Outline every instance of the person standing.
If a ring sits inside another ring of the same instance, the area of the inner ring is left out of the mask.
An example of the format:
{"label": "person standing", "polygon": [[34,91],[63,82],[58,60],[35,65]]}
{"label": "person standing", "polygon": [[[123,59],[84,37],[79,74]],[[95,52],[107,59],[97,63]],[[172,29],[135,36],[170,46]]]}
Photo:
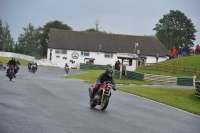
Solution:
{"label": "person standing", "polygon": [[158,63],[159,55],[160,54],[156,53],[156,63]]}
{"label": "person standing", "polygon": [[178,57],[181,57],[183,54],[182,49],[179,45],[178,53]]}
{"label": "person standing", "polygon": [[176,56],[177,50],[176,52],[176,47],[174,46],[172,50],[172,55],[174,59]]}

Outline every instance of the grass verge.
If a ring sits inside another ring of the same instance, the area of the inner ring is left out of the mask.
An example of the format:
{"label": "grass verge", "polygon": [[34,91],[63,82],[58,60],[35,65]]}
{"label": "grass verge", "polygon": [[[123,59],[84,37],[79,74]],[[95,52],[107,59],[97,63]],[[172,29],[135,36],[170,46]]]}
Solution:
{"label": "grass verge", "polygon": [[198,115],[200,115],[200,100],[195,97],[194,94],[194,90],[184,89],[172,89],[154,88],[143,88],[139,87],[137,88],[133,87],[135,88],[119,88],[117,89],[128,93],[130,93],[139,96],[156,101],[170,106],[175,107],[188,112]]}

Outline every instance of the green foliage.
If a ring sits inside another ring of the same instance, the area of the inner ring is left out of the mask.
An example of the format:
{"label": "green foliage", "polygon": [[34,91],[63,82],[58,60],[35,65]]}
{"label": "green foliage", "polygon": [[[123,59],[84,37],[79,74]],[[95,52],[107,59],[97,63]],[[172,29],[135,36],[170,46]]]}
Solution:
{"label": "green foliage", "polygon": [[29,24],[27,28],[23,28],[24,32],[24,34],[20,34],[20,36],[18,38],[18,45],[17,43],[16,47],[17,45],[16,52],[18,52],[22,54],[30,55],[31,56],[40,55],[41,53],[41,46],[39,42],[39,37],[41,30],[41,28],[40,27],[36,28],[31,24]]}
{"label": "green foliage", "polygon": [[14,50],[14,41],[12,37],[11,36],[10,32],[9,25],[5,22],[3,26],[2,21],[0,18],[0,51],[1,51],[13,52]]}
{"label": "green foliage", "polygon": [[194,90],[184,89],[172,89],[154,88],[147,88],[139,87],[136,87],[132,88],[118,88],[118,90],[124,91],[133,94],[150,99],[158,102],[162,103],[178,108],[195,114],[200,115],[200,100],[197,99],[194,95]]}
{"label": "green foliage", "polygon": [[66,24],[62,24],[64,23],[57,20],[53,21],[52,21],[45,24],[43,28],[42,26],[42,32],[39,37],[40,39],[40,44],[41,44],[43,48],[43,53],[42,51],[43,55],[41,56],[46,56],[47,54],[47,46],[49,38],[50,30],[50,28],[58,29],[67,30],[72,30],[72,28]]}
{"label": "green foliage", "polygon": [[189,51],[188,47],[189,48],[194,46],[193,41],[196,40],[195,35],[195,34],[197,31],[195,28],[195,27],[191,21],[191,19],[188,19],[185,15],[185,14],[178,10],[174,11],[175,10],[170,10],[170,13],[168,14],[163,15],[163,18],[159,20],[159,23],[157,23],[155,28],[153,30],[157,31],[156,32],[156,35],[158,38],[164,45],[168,50],[171,50],[172,47],[175,46],[178,48],[179,46],[183,47],[183,50],[188,52]]}
{"label": "green foliage", "polygon": [[86,29],[85,32],[99,32],[99,31],[93,28],[88,28],[90,29]]}

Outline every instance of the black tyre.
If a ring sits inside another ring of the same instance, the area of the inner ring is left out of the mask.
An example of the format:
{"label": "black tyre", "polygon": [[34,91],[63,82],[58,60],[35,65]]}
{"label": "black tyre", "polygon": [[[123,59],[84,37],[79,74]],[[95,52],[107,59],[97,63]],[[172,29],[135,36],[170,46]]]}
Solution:
{"label": "black tyre", "polygon": [[107,108],[109,101],[109,97],[105,97],[103,101],[100,106],[101,111],[102,110],[105,110]]}
{"label": "black tyre", "polygon": [[94,102],[91,98],[90,100],[90,105],[92,108],[96,107],[97,104],[95,103]]}
{"label": "black tyre", "polygon": [[13,76],[11,72],[10,71],[9,76],[10,81],[12,81]]}

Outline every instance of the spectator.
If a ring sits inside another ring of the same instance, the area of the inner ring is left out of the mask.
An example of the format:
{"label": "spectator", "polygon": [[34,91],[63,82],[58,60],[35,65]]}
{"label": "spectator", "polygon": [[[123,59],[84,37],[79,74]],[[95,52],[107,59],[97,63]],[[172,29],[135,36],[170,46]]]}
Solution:
{"label": "spectator", "polygon": [[119,70],[119,65],[117,60],[115,63],[115,70]]}
{"label": "spectator", "polygon": [[178,53],[178,57],[179,57],[183,56],[183,52],[181,47],[179,45]]}
{"label": "spectator", "polygon": [[174,46],[172,50],[172,55],[174,59],[176,56],[177,50],[176,52],[176,47]]}
{"label": "spectator", "polygon": [[121,66],[119,59],[118,61],[118,69],[120,72],[120,64]]}
{"label": "spectator", "polygon": [[200,54],[200,48],[199,44],[197,45],[196,46],[195,53],[198,54]]}
{"label": "spectator", "polygon": [[191,50],[190,49],[189,55],[192,56],[194,55],[194,52]]}
{"label": "spectator", "polygon": [[158,63],[159,55],[160,54],[156,53],[156,63]]}

